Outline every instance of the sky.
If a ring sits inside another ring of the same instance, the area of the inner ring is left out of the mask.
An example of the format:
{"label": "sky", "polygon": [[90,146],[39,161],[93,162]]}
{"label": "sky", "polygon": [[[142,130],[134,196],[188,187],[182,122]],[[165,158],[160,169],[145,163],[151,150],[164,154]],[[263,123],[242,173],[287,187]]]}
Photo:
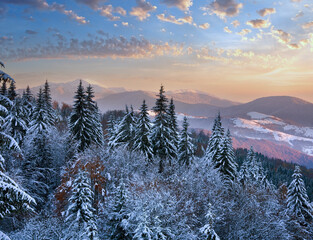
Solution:
{"label": "sky", "polygon": [[41,85],[46,79],[51,82],[65,82],[81,79],[106,87],[124,87],[129,89],[157,91],[162,83],[166,90],[188,89],[205,91],[212,95],[237,101],[246,102],[263,96],[284,95],[295,96],[313,102],[313,0],[283,0],[279,1],[265,0],[71,0],[61,1],[39,0],[0,0],[0,60],[6,64],[5,71],[15,79],[19,88]]}

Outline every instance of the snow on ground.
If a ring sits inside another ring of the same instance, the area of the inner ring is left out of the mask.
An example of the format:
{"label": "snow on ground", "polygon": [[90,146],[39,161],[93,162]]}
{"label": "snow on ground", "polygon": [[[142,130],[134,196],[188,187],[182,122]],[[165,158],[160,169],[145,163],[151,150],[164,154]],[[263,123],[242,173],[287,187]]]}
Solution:
{"label": "snow on ground", "polygon": [[184,117],[187,117],[187,119],[207,119],[207,117],[195,116],[185,114],[181,113],[177,113],[176,116],[177,114],[177,120],[179,121],[183,121]]}
{"label": "snow on ground", "polygon": [[260,113],[256,112],[251,112],[247,113],[248,117],[249,115],[251,119],[262,124],[273,124],[280,125],[282,126],[287,124],[282,121],[282,120],[276,117]]}
{"label": "snow on ground", "polygon": [[256,112],[250,112],[246,114],[251,117],[251,119],[261,120],[266,118],[270,118],[272,116]]}
{"label": "snow on ground", "polygon": [[313,143],[313,139],[304,137],[301,137],[286,133],[269,129],[261,125],[261,122],[257,120],[250,120],[238,118],[234,118],[233,120],[232,118],[235,127],[249,129],[256,131],[260,133],[271,134],[277,142],[278,141],[282,141],[287,143],[293,146],[292,140],[293,141],[300,141]]}
{"label": "snow on ground", "polygon": [[287,131],[295,131],[295,133],[303,135],[306,137],[313,138],[313,128],[307,127],[300,127],[292,125],[286,125],[285,127],[284,125],[284,130]]}
{"label": "snow on ground", "polygon": [[313,156],[313,146],[309,147],[303,147],[302,151],[308,155]]}
{"label": "snow on ground", "polygon": [[246,119],[239,118],[236,118],[232,119],[235,126],[235,127],[251,129],[257,131],[257,132],[266,133],[270,133],[273,131],[268,129],[267,129],[255,121],[248,120]]}

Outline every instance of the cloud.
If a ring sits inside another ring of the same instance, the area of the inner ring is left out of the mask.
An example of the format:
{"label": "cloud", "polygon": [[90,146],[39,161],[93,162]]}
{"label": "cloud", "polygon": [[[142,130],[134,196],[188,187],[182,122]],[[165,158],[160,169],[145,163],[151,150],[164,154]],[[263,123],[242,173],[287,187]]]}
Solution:
{"label": "cloud", "polygon": [[86,20],[85,17],[79,16],[73,11],[71,10],[66,10],[64,5],[56,3],[54,3],[48,7],[49,9],[53,11],[57,11],[66,15],[70,18],[81,24],[86,24],[90,22]]}
{"label": "cloud", "polygon": [[234,20],[234,22],[233,20],[231,24],[235,27],[236,27],[240,26],[240,22],[238,20]]}
{"label": "cloud", "polygon": [[126,10],[121,7],[117,7],[114,9],[114,13],[115,12],[123,16],[126,16],[127,13]]}
{"label": "cloud", "polygon": [[276,13],[276,9],[274,8],[264,8],[256,12],[261,16],[264,17],[264,16]]}
{"label": "cloud", "polygon": [[242,29],[241,31],[236,33],[237,34],[243,37],[244,36],[252,32],[250,29]]}
{"label": "cloud", "polygon": [[137,6],[132,8],[130,15],[137,17],[140,21],[142,21],[149,17],[150,17],[150,13],[148,13],[157,9],[157,8],[158,7],[154,6],[150,3],[145,0],[136,0]]}
{"label": "cloud", "polygon": [[38,32],[31,30],[26,30],[25,33],[30,35],[34,35],[38,33]]}
{"label": "cloud", "polygon": [[120,20],[120,17],[119,16],[115,16],[112,14],[113,10],[113,6],[111,5],[104,5],[106,6],[99,7],[98,10],[102,16],[106,17],[111,21],[116,21]]}
{"label": "cloud", "polygon": [[107,0],[74,0],[79,3],[84,4],[95,10],[98,8],[100,2],[104,2]]}
{"label": "cloud", "polygon": [[250,50],[234,49],[227,49],[217,48],[203,47],[199,49],[193,49],[193,52],[198,60],[203,61],[216,62],[222,64],[226,64],[227,66],[232,65],[247,66],[256,67],[260,67],[264,69],[273,69],[282,65],[285,65],[289,60],[289,59],[282,57],[278,54],[260,54],[256,52]]}
{"label": "cloud", "polygon": [[189,10],[189,8],[193,5],[193,1],[191,0],[162,0],[161,3],[163,3],[170,7],[176,7],[180,9],[181,10],[186,11],[184,10]]}
{"label": "cloud", "polygon": [[211,3],[210,6],[211,11],[218,16],[223,19],[225,19],[225,17],[233,17],[239,14],[240,10],[243,6],[243,4],[242,3],[238,3],[234,0],[213,0],[215,1]]}
{"label": "cloud", "polygon": [[291,19],[294,20],[294,21],[303,16],[304,16],[304,12],[303,11],[299,11],[296,15],[296,16]]}
{"label": "cloud", "polygon": [[209,28],[210,26],[210,24],[208,23],[203,23],[205,24],[201,24],[200,23],[199,28],[204,29],[204,30]]}
{"label": "cloud", "polygon": [[157,18],[161,21],[168,22],[180,25],[185,24],[185,23],[192,24],[193,20],[194,19],[190,16],[184,16],[186,17],[176,19],[175,16],[170,15],[166,16],[164,15],[166,14],[161,14],[157,15]]}
{"label": "cloud", "polygon": [[291,35],[288,33],[282,30],[278,29],[279,30],[271,29],[272,36],[279,42],[283,44],[288,44],[291,40]]}
{"label": "cloud", "polygon": [[228,33],[232,33],[232,32],[228,27],[227,25],[225,28],[224,26],[224,32]]}
{"label": "cloud", "polygon": [[7,10],[6,6],[2,5],[0,5],[0,17],[5,15],[8,9]]}
{"label": "cloud", "polygon": [[55,3],[55,2],[50,5],[44,0],[2,0],[3,3],[11,4],[16,5],[23,5],[33,7],[40,10],[55,11],[57,11],[67,16],[71,19],[72,19],[81,24],[86,24],[90,21],[88,21],[84,18],[86,17],[78,16],[74,11],[70,10],[66,10],[64,5],[62,4]]}
{"label": "cloud", "polygon": [[1,37],[0,38],[0,44],[2,45],[3,44],[12,43],[13,41],[13,37],[11,36],[3,36]]}
{"label": "cloud", "polygon": [[313,26],[313,21],[309,22],[308,22],[302,25],[302,28],[305,29],[312,28]]}
{"label": "cloud", "polygon": [[291,0],[291,2],[301,2],[303,0]]}
{"label": "cloud", "polygon": [[313,51],[313,34],[311,34],[310,33],[309,38],[300,40],[298,43],[292,43],[287,45],[288,47],[289,48],[295,50],[300,49],[308,45],[312,46],[311,47],[311,51]]}
{"label": "cloud", "polygon": [[73,59],[92,58],[131,58],[135,59],[144,58],[151,58],[156,56],[171,55],[175,56],[183,54],[183,46],[179,44],[170,44],[166,42],[159,42],[153,43],[143,38],[131,37],[129,40],[123,37],[113,38],[98,37],[100,35],[91,37],[89,40],[80,40],[76,38],[66,39],[61,39],[57,42],[50,42],[43,45],[39,44],[25,48],[23,47],[12,48],[4,47],[0,49],[0,54],[3,58],[13,60],[45,59],[58,59],[69,58]]}
{"label": "cloud", "polygon": [[2,0],[2,3],[6,3],[16,5],[26,5],[39,9],[47,9],[49,8],[49,4],[44,0]]}
{"label": "cloud", "polygon": [[254,20],[250,20],[245,23],[248,25],[249,25],[254,28],[267,28],[272,24],[267,20],[260,19],[256,19]]}

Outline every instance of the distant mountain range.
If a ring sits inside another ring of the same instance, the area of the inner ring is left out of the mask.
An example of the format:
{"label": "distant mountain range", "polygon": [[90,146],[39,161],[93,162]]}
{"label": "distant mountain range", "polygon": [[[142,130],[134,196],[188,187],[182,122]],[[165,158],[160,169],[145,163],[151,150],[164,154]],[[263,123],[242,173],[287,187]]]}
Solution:
{"label": "distant mountain range", "polygon": [[[187,90],[167,91],[166,96],[174,99],[179,121],[184,116],[188,117],[192,128],[208,130],[212,128],[213,121],[217,113],[220,111],[225,128],[230,128],[234,138],[234,143],[235,147],[245,147],[254,146],[256,151],[260,151],[266,155],[301,164],[313,168],[313,104],[305,101],[298,98],[286,96],[277,96],[260,98],[247,103],[240,103],[215,97],[200,91]],[[145,100],[150,109],[154,106],[157,92],[128,90],[123,88],[105,88],[97,85],[93,85],[96,100],[101,111],[125,109],[125,105],[132,105],[135,110],[139,108],[143,100]],[[72,104],[74,96],[79,80],[67,83],[50,83],[52,98],[60,103]],[[39,87],[35,87],[31,89],[34,95],[38,92]],[[83,85],[88,86],[87,82],[83,80]]]}

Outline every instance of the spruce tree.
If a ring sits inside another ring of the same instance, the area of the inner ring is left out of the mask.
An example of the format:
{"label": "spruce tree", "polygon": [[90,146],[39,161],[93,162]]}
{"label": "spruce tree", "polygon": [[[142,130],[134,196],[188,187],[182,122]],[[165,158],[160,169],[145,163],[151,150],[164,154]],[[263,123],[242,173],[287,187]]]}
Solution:
{"label": "spruce tree", "polygon": [[228,130],[226,135],[223,140],[220,150],[220,155],[217,156],[215,167],[217,168],[222,175],[222,176],[227,182],[230,181],[234,181],[237,175],[237,164],[235,160],[235,155],[232,144],[232,140],[231,135],[229,130]]}
{"label": "spruce tree", "polygon": [[47,79],[44,85],[43,92],[43,97],[44,101],[48,108],[52,108],[52,103],[51,92],[49,84]]}
{"label": "spruce tree", "polygon": [[[6,174],[5,169],[5,161],[3,157],[0,153],[0,220],[9,215],[14,214],[21,210],[32,210],[32,205],[36,204],[35,200],[29,195],[11,178]],[[13,149],[17,151],[20,151],[19,147],[16,141],[10,136],[3,131],[3,125],[5,122],[5,118],[8,112],[7,108],[12,106],[12,102],[5,96],[0,93],[0,152],[8,149]],[[4,72],[0,70],[0,83],[5,81],[14,81],[9,75]],[[4,233],[0,231],[0,237],[3,239],[9,239]],[[3,62],[0,62],[0,66],[4,67]]]}
{"label": "spruce tree", "polygon": [[218,115],[215,120],[214,123],[211,136],[210,136],[208,144],[206,151],[205,158],[208,163],[209,164],[213,164],[213,166],[217,163],[217,159],[220,154],[221,145],[223,140],[224,130],[222,127],[220,112]]}
{"label": "spruce tree", "polygon": [[189,124],[186,117],[184,117],[183,123],[183,127],[179,138],[178,147],[178,160],[181,165],[189,166],[192,162],[194,157],[194,150],[195,148],[192,142],[192,138],[190,136],[188,132],[188,128]]}
{"label": "spruce tree", "polygon": [[138,224],[134,232],[133,240],[145,240],[160,239],[155,237],[153,232],[151,228],[150,230],[149,223],[149,222],[147,214],[144,210],[142,214],[138,216]]}
{"label": "spruce tree", "polygon": [[35,107],[33,111],[32,118],[28,131],[32,134],[37,134],[48,131],[49,128],[53,126],[51,120],[50,115],[47,108],[46,109],[46,105],[43,92],[41,88],[40,87],[39,92],[37,98]]}
{"label": "spruce tree", "polygon": [[100,119],[100,115],[99,110],[96,103],[93,99],[94,97],[94,93],[92,88],[90,84],[87,88],[86,93],[86,100],[87,106],[91,120],[92,120],[92,128],[93,132],[92,137],[93,135],[94,142],[96,145],[101,146],[103,145],[104,141],[102,126]]}
{"label": "spruce tree", "polygon": [[172,136],[173,132],[170,126],[169,117],[167,113],[168,109],[168,100],[165,95],[164,87],[161,86],[155,106],[152,108],[155,113],[155,119],[153,124],[151,137],[154,154],[159,157],[159,173],[163,172],[164,168],[164,163],[166,159],[171,163],[171,158],[176,155],[176,146],[172,140]]}
{"label": "spruce tree", "polygon": [[256,155],[253,149],[253,147],[252,146],[248,152],[245,162],[243,163],[239,172],[238,179],[242,184],[243,185],[247,186],[248,185],[252,185],[261,186],[267,188],[271,188],[272,186],[270,182],[267,179],[265,171],[259,159],[257,159]]}
{"label": "spruce tree", "polygon": [[10,134],[17,142],[21,147],[21,145],[28,129],[28,122],[29,124],[28,115],[28,110],[25,106],[23,102],[23,99],[19,98],[16,98],[13,102],[13,104],[5,120],[4,127],[6,130],[6,132]]}
{"label": "spruce tree", "polygon": [[91,188],[91,184],[90,179],[86,172],[81,170],[76,176],[74,181],[72,187],[71,195],[68,201],[69,203],[66,212],[66,217],[65,221],[69,224],[68,229],[68,235],[69,239],[87,239],[94,240],[98,239],[97,234],[97,228],[95,222],[94,216],[93,199],[93,192]]}
{"label": "spruce tree", "polygon": [[248,152],[247,156],[242,165],[239,172],[238,179],[241,184],[244,185],[248,184],[252,178],[251,167],[254,157],[255,159],[255,154],[253,150],[253,148],[252,146]]}
{"label": "spruce tree", "polygon": [[[172,131],[172,140],[175,146],[178,146],[179,137],[178,136],[178,127],[177,118],[175,110],[175,106],[174,103],[173,98],[171,98],[168,109],[169,123],[170,127]],[[176,157],[174,154],[172,157]]]}
{"label": "spruce tree", "polygon": [[74,139],[74,140],[78,142],[78,150],[83,151],[88,148],[91,144],[96,142],[95,136],[93,136],[93,120],[89,113],[88,104],[86,100],[86,94],[83,86],[82,85],[82,81],[80,81],[79,85],[76,92],[74,105],[73,107],[73,111],[70,117],[69,121],[69,125],[70,131]]}
{"label": "spruce tree", "polygon": [[4,80],[3,79],[2,84],[0,91],[0,94],[4,96],[7,96],[7,82],[8,81]]}
{"label": "spruce tree", "polygon": [[25,114],[23,118],[23,119],[27,125],[27,127],[29,127],[35,106],[36,102],[31,93],[26,91],[27,92],[23,92],[22,101],[23,108],[25,112],[24,112]]}
{"label": "spruce tree", "polygon": [[134,117],[134,114],[132,106],[130,111],[129,112],[127,105],[126,107],[126,112],[124,117],[122,118],[117,127],[115,141],[114,145],[117,146],[123,146],[127,148],[129,150],[133,150],[134,139],[135,137],[135,131],[136,121]]}
{"label": "spruce tree", "polygon": [[304,182],[302,178],[301,170],[299,166],[295,166],[295,168],[294,172],[292,176],[293,180],[292,181],[288,187],[287,198],[287,205],[289,212],[293,215],[297,217],[302,218],[309,220],[313,219],[313,211],[312,207],[309,202],[309,200]]}
{"label": "spruce tree", "polygon": [[111,213],[109,217],[109,221],[110,231],[109,238],[112,240],[125,240],[132,239],[130,235],[128,233],[125,226],[124,221],[128,219],[128,215],[126,211],[126,201],[127,195],[126,191],[125,184],[121,181],[119,185],[115,188],[114,194],[113,203],[110,210]]}
{"label": "spruce tree", "polygon": [[140,152],[144,155],[147,160],[151,160],[153,153],[151,141],[150,137],[151,131],[151,125],[149,116],[148,112],[148,108],[144,100],[142,105],[141,106],[139,115],[136,127],[134,142],[134,150]]}
{"label": "spruce tree", "polygon": [[29,123],[29,127],[27,131],[25,143],[23,147],[25,152],[25,160],[23,163],[24,176],[27,180],[26,183],[29,190],[34,196],[38,202],[38,210],[46,203],[48,197],[49,189],[54,184],[53,179],[55,164],[53,160],[52,144],[49,138],[50,134],[55,130],[55,128],[51,121],[42,89],[40,88],[33,113],[31,117],[31,122]]}
{"label": "spruce tree", "polygon": [[51,92],[49,84],[47,80],[46,81],[42,92],[43,96],[43,99],[45,111],[47,112],[48,116],[48,120],[50,125],[54,125],[57,119],[55,110],[53,109],[52,102]]}
{"label": "spruce tree", "polygon": [[214,223],[215,216],[214,215],[212,211],[212,206],[209,202],[209,205],[206,216],[205,215],[206,221],[206,223],[200,230],[203,234],[205,238],[205,240],[220,240],[219,236],[218,236],[213,227]]}
{"label": "spruce tree", "polygon": [[8,90],[8,97],[11,101],[15,100],[15,99],[17,96],[17,94],[15,90],[16,90],[15,82],[13,81],[11,81],[10,86]]}
{"label": "spruce tree", "polygon": [[117,145],[116,144],[115,140],[117,132],[117,127],[118,125],[115,119],[113,114],[110,114],[108,122],[106,132],[107,130],[106,137],[106,138],[109,149],[115,149],[113,148]]}
{"label": "spruce tree", "polygon": [[33,100],[33,95],[32,94],[29,86],[27,86],[26,90],[23,94],[23,97],[29,102],[33,102],[34,98]]}

